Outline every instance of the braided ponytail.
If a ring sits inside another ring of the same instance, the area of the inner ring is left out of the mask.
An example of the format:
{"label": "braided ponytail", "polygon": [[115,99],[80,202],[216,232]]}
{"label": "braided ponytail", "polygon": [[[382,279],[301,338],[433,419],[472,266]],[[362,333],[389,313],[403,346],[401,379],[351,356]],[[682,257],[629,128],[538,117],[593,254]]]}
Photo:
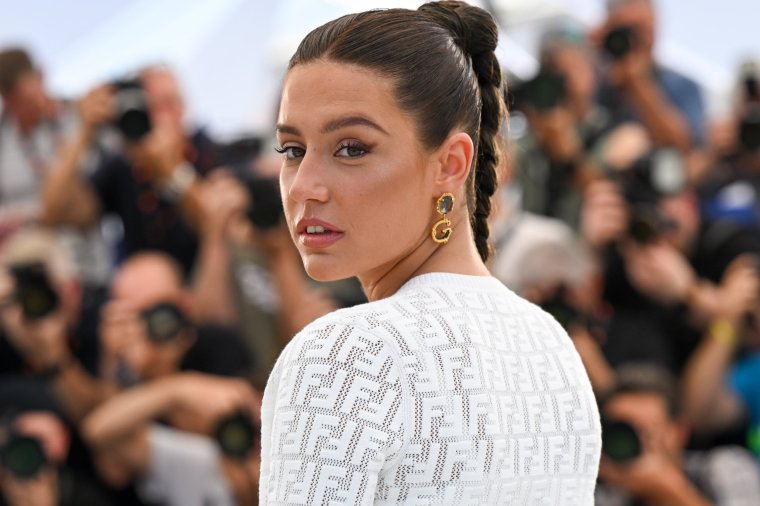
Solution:
{"label": "braided ponytail", "polygon": [[490,233],[488,219],[491,209],[491,198],[496,189],[497,183],[496,169],[501,157],[498,139],[499,131],[506,114],[501,69],[494,52],[498,41],[498,28],[488,12],[459,1],[442,1],[422,5],[419,10],[426,13],[440,25],[449,30],[455,42],[471,60],[471,68],[475,75],[479,87],[480,109],[477,137],[473,139],[476,147],[475,156],[475,163],[468,182],[468,196],[471,213],[471,222],[477,249],[484,262],[489,258],[492,249],[488,240]]}

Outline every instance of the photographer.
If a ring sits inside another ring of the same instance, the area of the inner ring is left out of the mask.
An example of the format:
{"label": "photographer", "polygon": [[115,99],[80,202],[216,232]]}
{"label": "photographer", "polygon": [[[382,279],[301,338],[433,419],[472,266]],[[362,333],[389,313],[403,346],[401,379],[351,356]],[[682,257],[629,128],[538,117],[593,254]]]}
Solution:
{"label": "photographer", "polygon": [[[125,257],[147,248],[166,252],[179,261],[186,277],[191,272],[197,251],[197,240],[194,229],[198,224],[200,212],[198,198],[201,177],[217,166],[216,146],[200,129],[190,136],[184,129],[184,106],[175,77],[164,67],[151,67],[141,72],[138,80],[102,86],[90,92],[83,101],[83,124],[75,138],[65,146],[56,166],[45,180],[43,191],[43,216],[48,223],[54,225],[68,224],[85,227],[95,224],[103,214],[114,214],[122,220],[124,231],[122,253]],[[124,154],[105,160],[89,178],[81,178],[75,169],[99,127],[109,121],[116,122],[126,142]]]}
{"label": "photographer", "polygon": [[607,18],[601,27],[594,32],[593,37],[607,60],[606,79],[599,92],[599,103],[612,114],[613,124],[635,120],[640,121],[646,128],[656,146],[675,147],[685,153],[695,147],[702,146],[705,141],[704,108],[700,92],[693,81],[655,62],[653,56],[653,48],[655,41],[655,17],[654,6],[651,0],[609,0]]}
{"label": "photographer", "polygon": [[102,405],[86,419],[83,425],[83,433],[99,457],[99,469],[106,479],[112,482],[136,478],[138,492],[144,500],[159,502],[168,506],[239,505],[257,504],[259,430],[257,426],[259,403],[255,393],[244,380],[219,378],[195,373],[186,373],[170,376],[120,393]]}
{"label": "photographer", "polygon": [[18,232],[5,243],[2,250],[0,276],[0,321],[2,328],[0,339],[0,375],[21,374],[38,378],[46,382],[69,421],[76,423],[107,394],[106,390],[96,379],[98,347],[96,329],[91,326],[99,309],[98,304],[83,298],[82,286],[75,274],[68,251],[52,233],[37,229],[28,229]]}
{"label": "photographer", "polygon": [[[44,213],[41,194],[45,179],[56,163],[60,149],[77,131],[86,114],[86,101],[71,102],[52,97],[45,86],[43,73],[25,49],[12,47],[0,50],[0,98],[2,102],[0,117],[0,240],[4,239],[23,226],[38,222]],[[76,249],[75,260],[85,282],[100,285],[104,282],[106,271],[106,252],[98,230],[62,230],[58,233]],[[90,172],[111,146],[106,136],[93,136],[92,141],[83,151],[81,163],[71,169],[83,175]]]}
{"label": "photographer", "polygon": [[597,170],[591,156],[594,146],[609,124],[606,111],[594,104],[596,82],[590,50],[583,32],[571,26],[562,26],[543,34],[540,51],[540,69],[536,78],[524,83],[515,91],[517,116],[524,114],[530,127],[527,134],[518,140],[514,147],[519,185],[522,193],[522,206],[526,211],[561,219],[577,229],[582,191],[587,182],[597,176]]}
{"label": "photographer", "polygon": [[712,218],[732,220],[756,230],[760,229],[760,156],[760,66],[757,62],[747,61],[742,65],[737,82],[733,112],[730,118],[715,127],[719,135],[715,135],[710,157],[705,163],[708,170],[700,188],[704,212]]}
{"label": "photographer", "polygon": [[298,331],[313,320],[335,309],[338,302],[326,287],[317,287],[307,280],[298,255],[286,228],[276,175],[267,172],[260,157],[254,160],[255,169],[218,170],[209,176],[201,192],[201,203],[204,211],[200,229],[200,248],[194,283],[194,293],[199,317],[206,321],[239,325],[252,353],[252,361],[258,376],[266,377],[284,344]]}
{"label": "photographer", "polygon": [[704,452],[684,451],[689,432],[680,420],[674,382],[671,376],[657,367],[630,364],[619,369],[615,388],[603,399],[601,408],[603,432],[602,453],[595,504],[602,506],[644,504],[648,505],[691,506],[714,504],[720,506],[757,504],[760,499],[760,478],[757,467],[750,454],[740,447],[720,447]]}
{"label": "photographer", "polygon": [[604,266],[604,298],[614,309],[604,350],[612,365],[634,360],[658,363],[675,373],[679,372],[697,344],[709,321],[745,295],[746,286],[730,282],[723,273],[743,254],[760,252],[760,242],[755,234],[735,224],[702,220],[695,193],[677,182],[683,180],[674,151],[630,152],[632,160],[619,169],[611,169],[615,175],[611,180],[594,182],[589,187],[582,214],[582,234],[587,243],[597,251]]}
{"label": "photographer", "polygon": [[[9,399],[6,392],[0,401],[6,410],[11,403],[15,408],[13,412],[3,411],[7,413],[0,422],[0,506],[106,506],[113,504],[103,490],[92,480],[68,466],[66,462],[69,451],[70,436],[67,428],[54,411],[30,407],[29,399]],[[18,410],[21,403],[27,404],[24,409]]]}
{"label": "photographer", "polygon": [[251,368],[249,354],[240,336],[228,328],[195,323],[196,300],[183,286],[181,269],[176,262],[165,254],[156,252],[145,252],[131,256],[118,270],[111,284],[111,300],[104,306],[100,323],[100,338],[102,349],[100,360],[100,371],[104,380],[117,387],[130,386],[137,382],[151,380],[183,370],[192,370],[223,376],[247,375]]}

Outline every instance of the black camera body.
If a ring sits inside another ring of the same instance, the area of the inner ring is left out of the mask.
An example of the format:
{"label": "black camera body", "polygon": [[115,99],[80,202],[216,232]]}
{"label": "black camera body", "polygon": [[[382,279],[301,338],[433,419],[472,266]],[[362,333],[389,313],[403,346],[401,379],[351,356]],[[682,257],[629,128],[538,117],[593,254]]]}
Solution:
{"label": "black camera body", "polygon": [[752,152],[756,152],[760,151],[760,105],[753,104],[741,119],[739,124],[738,133],[738,138],[741,146],[748,151]]}
{"label": "black camera body", "polygon": [[219,445],[223,454],[229,457],[239,459],[243,459],[252,451],[260,437],[260,428],[255,425],[249,416],[242,412],[239,412],[231,416],[220,421],[217,425],[214,432],[214,438]]}
{"label": "black camera body", "polygon": [[115,81],[110,84],[114,89],[116,101],[116,115],[114,123],[117,128],[126,139],[133,142],[139,141],[151,131],[152,126],[147,98],[139,78]]}
{"label": "black camera body", "polygon": [[41,442],[39,439],[30,436],[20,435],[11,431],[8,438],[0,448],[0,465],[18,479],[24,480],[33,478],[38,475],[40,471],[48,465],[48,460]]}
{"label": "black camera body", "polygon": [[46,317],[58,308],[60,300],[48,277],[45,267],[42,263],[30,263],[12,266],[10,271],[16,283],[15,296],[16,300],[21,307],[24,318],[30,321],[35,321]]}
{"label": "black camera body", "polygon": [[601,425],[602,431],[602,452],[610,459],[618,463],[624,463],[629,462],[641,456],[643,450],[641,440],[635,428],[627,422],[619,420],[603,420]]}
{"label": "black camera body", "polygon": [[160,344],[169,342],[176,338],[182,331],[190,326],[190,322],[184,313],[176,304],[169,302],[163,302],[150,307],[142,311],[141,315],[145,323],[148,337],[151,341]]}
{"label": "black camera body", "polygon": [[661,213],[658,206],[660,198],[678,193],[685,187],[685,170],[680,156],[675,150],[661,149],[650,152],[636,160],[632,165],[625,169],[613,172],[613,178],[617,181],[630,208],[630,218],[628,230],[629,236],[637,242],[644,244],[651,242],[657,238],[665,231],[676,225]]}
{"label": "black camera body", "polygon": [[560,286],[555,293],[550,299],[543,301],[539,306],[548,313],[566,330],[574,323],[583,320],[583,317],[579,311],[567,302],[566,297],[567,290],[565,286]]}
{"label": "black camera body", "polygon": [[606,53],[610,55],[613,59],[618,60],[623,58],[630,53],[634,46],[636,39],[636,31],[633,26],[623,25],[612,29],[605,35],[602,45]]}
{"label": "black camera body", "polygon": [[249,178],[244,178],[243,182],[247,189],[251,203],[246,215],[250,222],[256,227],[261,230],[268,230],[277,227],[280,223],[284,221],[284,212],[279,187],[279,183],[276,179],[268,178]]}

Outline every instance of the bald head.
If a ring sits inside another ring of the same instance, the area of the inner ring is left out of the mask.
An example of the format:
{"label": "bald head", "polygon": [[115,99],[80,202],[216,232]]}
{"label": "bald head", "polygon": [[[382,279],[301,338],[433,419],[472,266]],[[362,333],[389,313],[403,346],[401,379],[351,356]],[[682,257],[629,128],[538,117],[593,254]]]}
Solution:
{"label": "bald head", "polygon": [[135,254],[123,263],[113,279],[111,287],[112,298],[127,304],[135,309],[145,308],[157,302],[172,301],[177,301],[184,296],[183,280],[181,268],[175,260],[166,254],[155,252]]}

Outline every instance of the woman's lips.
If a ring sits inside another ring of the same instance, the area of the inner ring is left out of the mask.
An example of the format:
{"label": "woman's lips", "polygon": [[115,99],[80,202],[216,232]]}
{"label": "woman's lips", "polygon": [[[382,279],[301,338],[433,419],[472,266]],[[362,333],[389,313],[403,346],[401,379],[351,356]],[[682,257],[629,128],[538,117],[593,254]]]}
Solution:
{"label": "woman's lips", "polygon": [[305,246],[309,248],[321,249],[330,246],[342,238],[345,234],[334,226],[328,222],[314,218],[307,218],[299,221],[297,225],[297,230],[299,241]]}

